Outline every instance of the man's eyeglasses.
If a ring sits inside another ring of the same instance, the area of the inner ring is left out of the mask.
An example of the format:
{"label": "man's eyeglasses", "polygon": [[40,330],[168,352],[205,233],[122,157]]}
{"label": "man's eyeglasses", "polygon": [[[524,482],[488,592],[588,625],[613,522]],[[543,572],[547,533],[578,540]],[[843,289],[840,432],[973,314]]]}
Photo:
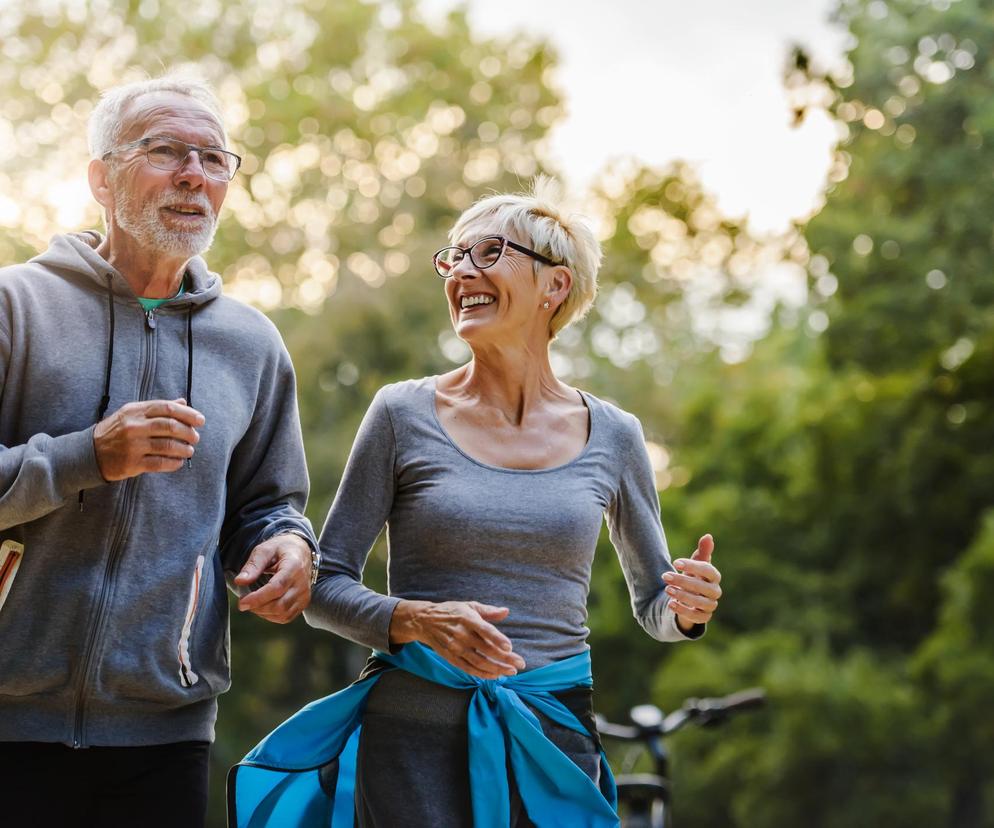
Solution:
{"label": "man's eyeglasses", "polygon": [[191,151],[197,153],[204,173],[209,178],[220,181],[229,181],[233,179],[241,163],[241,159],[237,154],[221,149],[209,147],[200,147],[167,137],[146,137],[111,149],[102,156],[102,160],[106,160],[110,155],[130,148],[143,147],[148,164],[155,168],[174,172],[184,166]]}
{"label": "man's eyeglasses", "polygon": [[480,239],[469,247],[449,246],[437,251],[433,257],[433,264],[438,275],[443,278],[451,276],[453,270],[468,254],[471,262],[477,269],[483,270],[493,266],[499,261],[507,248],[523,253],[547,265],[556,266],[562,264],[499,235],[494,235]]}

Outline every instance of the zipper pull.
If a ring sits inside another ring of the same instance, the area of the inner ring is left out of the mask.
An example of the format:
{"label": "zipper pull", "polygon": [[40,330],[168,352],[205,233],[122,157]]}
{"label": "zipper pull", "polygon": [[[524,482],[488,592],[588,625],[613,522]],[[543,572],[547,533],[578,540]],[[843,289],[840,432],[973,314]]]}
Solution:
{"label": "zipper pull", "polygon": [[147,324],[149,328],[154,330],[156,328],[156,324],[154,316],[154,309],[150,309],[145,312]]}

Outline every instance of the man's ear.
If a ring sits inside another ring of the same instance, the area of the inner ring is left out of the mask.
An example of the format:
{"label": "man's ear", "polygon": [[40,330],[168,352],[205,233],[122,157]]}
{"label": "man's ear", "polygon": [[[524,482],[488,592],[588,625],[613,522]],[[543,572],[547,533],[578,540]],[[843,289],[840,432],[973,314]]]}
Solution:
{"label": "man's ear", "polygon": [[109,179],[109,168],[105,161],[98,159],[91,159],[88,168],[88,182],[94,199],[109,212],[113,207],[113,195]]}

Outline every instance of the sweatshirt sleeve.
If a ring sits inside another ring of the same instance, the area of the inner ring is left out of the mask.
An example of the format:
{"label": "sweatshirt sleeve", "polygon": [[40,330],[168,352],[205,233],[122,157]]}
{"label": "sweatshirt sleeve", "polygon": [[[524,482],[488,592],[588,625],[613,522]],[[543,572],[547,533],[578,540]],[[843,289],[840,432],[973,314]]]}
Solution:
{"label": "sweatshirt sleeve", "polygon": [[304,614],[309,625],[333,632],[357,643],[384,651],[389,650],[389,624],[399,599],[377,593],[362,584],[362,572],[370,550],[391,513],[396,487],[396,438],[382,388],[376,395],[360,425],[337,493],[320,536],[321,570],[309,607]]}
{"label": "sweatshirt sleeve", "polygon": [[644,630],[658,641],[678,641],[698,638],[704,634],[706,625],[698,624],[688,633],[684,633],[678,626],[661,578],[663,573],[674,571],[671,561],[661,521],[654,473],[645,445],[643,432],[638,420],[632,417],[619,438],[618,467],[622,469],[617,492],[606,514],[610,537],[618,555],[631,598],[633,614]]}
{"label": "sweatshirt sleeve", "polygon": [[277,535],[289,533],[300,534],[315,549],[317,543],[310,523],[304,514],[309,485],[300,422],[297,408],[295,378],[289,355],[280,342],[268,376],[263,376],[252,422],[232,453],[226,477],[226,506],[220,541],[221,558],[229,585],[255,546]]}
{"label": "sweatshirt sleeve", "polygon": [[[83,430],[53,437],[43,433],[34,435],[21,445],[6,445],[6,435],[0,435],[0,530],[32,521],[62,507],[76,497],[79,491],[105,484],[97,463],[93,442],[93,426]],[[0,389],[6,389],[7,369],[11,355],[10,337],[0,322]]]}

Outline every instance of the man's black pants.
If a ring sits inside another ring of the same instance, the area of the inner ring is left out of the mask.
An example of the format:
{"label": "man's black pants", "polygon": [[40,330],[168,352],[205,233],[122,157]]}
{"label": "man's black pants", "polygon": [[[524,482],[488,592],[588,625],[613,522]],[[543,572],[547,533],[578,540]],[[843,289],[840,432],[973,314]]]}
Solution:
{"label": "man's black pants", "polygon": [[10,828],[203,828],[206,814],[210,743],[198,741],[139,747],[95,747],[76,749],[60,744],[29,742],[0,742],[0,825]]}

